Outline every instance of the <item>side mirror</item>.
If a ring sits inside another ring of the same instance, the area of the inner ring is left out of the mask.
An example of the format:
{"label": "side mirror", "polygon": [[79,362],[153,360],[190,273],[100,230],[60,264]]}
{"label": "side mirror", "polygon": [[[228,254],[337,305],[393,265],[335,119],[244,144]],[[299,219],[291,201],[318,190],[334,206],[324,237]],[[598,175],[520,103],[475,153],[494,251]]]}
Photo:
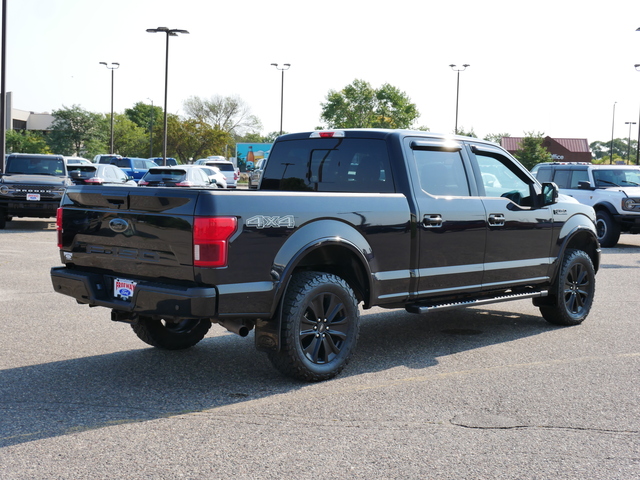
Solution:
{"label": "side mirror", "polygon": [[588,181],[581,181],[578,183],[579,189],[591,190],[595,190],[595,188],[590,185],[592,184]]}
{"label": "side mirror", "polygon": [[542,184],[542,191],[541,196],[542,202],[542,206],[546,206],[551,205],[557,203],[558,199],[558,188],[556,184],[552,182],[546,182]]}

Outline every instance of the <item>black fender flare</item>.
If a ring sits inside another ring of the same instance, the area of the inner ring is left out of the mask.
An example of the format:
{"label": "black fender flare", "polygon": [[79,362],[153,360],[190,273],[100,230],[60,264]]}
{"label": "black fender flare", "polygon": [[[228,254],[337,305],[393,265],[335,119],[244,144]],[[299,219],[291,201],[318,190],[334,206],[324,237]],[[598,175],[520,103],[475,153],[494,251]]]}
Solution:
{"label": "black fender flare", "polygon": [[[293,273],[303,259],[316,250],[330,246],[335,246],[347,249],[353,253],[364,273],[364,278],[368,285],[366,289],[369,293],[366,297],[362,291],[365,304],[370,303],[375,287],[371,284],[373,280],[372,272],[376,271],[377,262],[374,257],[371,246],[362,234],[350,224],[341,221],[325,219],[311,222],[301,227],[292,235],[286,241],[275,256],[271,271],[272,275],[277,282],[272,313],[277,308]],[[327,232],[332,232],[328,236]]]}
{"label": "black fender flare", "polygon": [[552,284],[554,282],[559,272],[559,267],[567,249],[576,246],[582,247],[591,258],[596,272],[599,268],[600,260],[600,249],[595,224],[589,218],[584,215],[579,214],[572,217],[563,225],[558,240],[558,247],[556,259],[553,265],[554,270],[550,278]]}

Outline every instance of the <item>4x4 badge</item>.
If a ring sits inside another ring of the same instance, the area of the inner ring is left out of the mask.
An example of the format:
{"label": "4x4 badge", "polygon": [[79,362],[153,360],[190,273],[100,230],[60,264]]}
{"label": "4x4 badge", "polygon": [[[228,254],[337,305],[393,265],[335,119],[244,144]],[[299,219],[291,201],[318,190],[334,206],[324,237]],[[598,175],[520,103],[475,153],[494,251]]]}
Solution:
{"label": "4x4 badge", "polygon": [[553,211],[554,215],[566,215],[567,213],[566,209],[554,209]]}

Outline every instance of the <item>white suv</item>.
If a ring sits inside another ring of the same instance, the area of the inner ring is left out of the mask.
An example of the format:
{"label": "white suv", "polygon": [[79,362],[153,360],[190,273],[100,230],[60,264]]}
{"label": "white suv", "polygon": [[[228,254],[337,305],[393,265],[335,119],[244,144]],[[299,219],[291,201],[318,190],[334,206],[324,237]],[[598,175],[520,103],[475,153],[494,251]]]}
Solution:
{"label": "white suv", "polygon": [[221,157],[209,157],[211,158],[200,159],[193,163],[197,165],[212,167],[217,167],[226,179],[226,188],[236,188],[239,176],[233,163]]}
{"label": "white suv", "polygon": [[626,165],[594,165],[587,163],[558,163],[550,162],[536,165],[531,171],[540,182],[553,182],[557,184],[562,194],[571,196],[581,203],[592,206],[596,210],[597,218],[597,234],[602,247],[612,247],[617,244],[621,232],[628,233],[640,233],[640,166]]}

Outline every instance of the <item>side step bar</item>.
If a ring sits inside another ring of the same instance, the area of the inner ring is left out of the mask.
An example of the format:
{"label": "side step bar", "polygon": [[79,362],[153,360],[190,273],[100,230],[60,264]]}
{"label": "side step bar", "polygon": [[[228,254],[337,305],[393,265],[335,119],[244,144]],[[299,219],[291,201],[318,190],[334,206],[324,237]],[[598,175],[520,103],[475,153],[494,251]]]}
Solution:
{"label": "side step bar", "polygon": [[522,299],[540,297],[544,297],[548,295],[548,290],[543,290],[545,291],[512,294],[495,297],[468,300],[464,301],[438,304],[410,304],[405,307],[406,311],[410,313],[421,314],[437,311],[489,304]]}

